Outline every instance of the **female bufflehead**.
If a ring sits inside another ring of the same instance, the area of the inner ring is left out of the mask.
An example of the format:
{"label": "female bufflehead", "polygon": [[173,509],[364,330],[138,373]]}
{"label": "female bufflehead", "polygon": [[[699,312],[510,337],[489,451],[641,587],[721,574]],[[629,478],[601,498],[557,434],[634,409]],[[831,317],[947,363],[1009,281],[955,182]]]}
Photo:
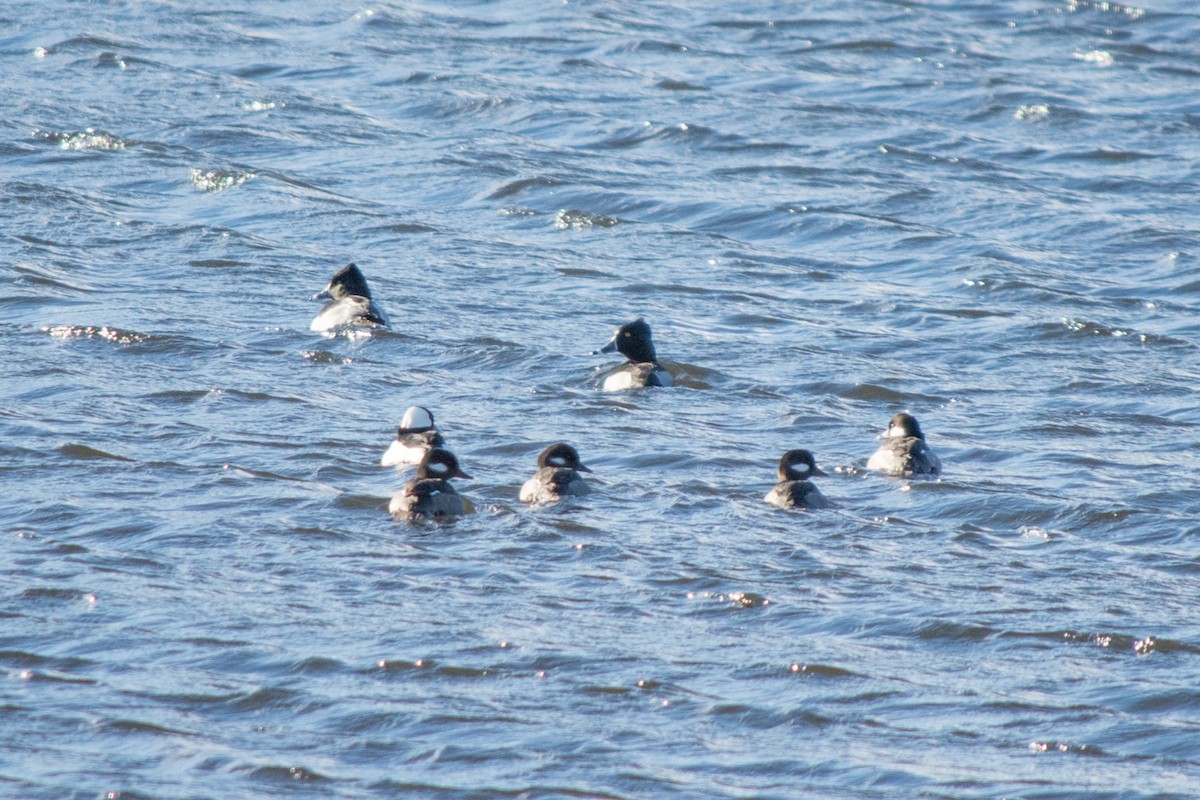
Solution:
{"label": "female bufflehead", "polygon": [[432,414],[426,407],[412,406],[407,409],[398,430],[396,437],[382,457],[381,466],[397,466],[419,464],[425,454],[435,447],[441,447],[444,443],[444,439],[436,428]]}
{"label": "female bufflehead", "polygon": [[607,344],[592,354],[619,352],[628,359],[627,363],[608,375],[603,384],[603,391],[613,391],[646,386],[673,386],[673,376],[658,363],[649,325],[640,318],[617,328],[613,338]]}
{"label": "female bufflehead", "polygon": [[365,278],[357,266],[351,263],[336,273],[324,290],[313,296],[313,300],[324,299],[330,300],[309,326],[311,330],[324,332],[347,326],[355,326],[371,328],[390,326],[385,314],[373,301]]}
{"label": "female bufflehead", "polygon": [[898,413],[891,418],[888,428],[883,434],[884,442],[870,458],[867,465],[868,469],[903,477],[925,476],[938,477],[942,471],[941,462],[926,443],[924,435],[916,419],[908,413]]}
{"label": "female bufflehead", "polygon": [[456,458],[450,451],[439,448],[433,448],[427,452],[421,461],[415,479],[409,481],[403,489],[393,497],[389,505],[389,512],[398,519],[433,518],[463,515],[466,511],[466,504],[450,483],[449,478],[471,478],[459,466]]}
{"label": "female bufflehead", "polygon": [[793,449],[784,453],[779,462],[778,471],[779,482],[764,497],[765,501],[780,508],[806,508],[813,509],[828,508],[831,504],[808,479],[813,476],[823,476],[828,475],[817,467],[813,454],[805,449]]}
{"label": "female bufflehead", "polygon": [[535,475],[524,484],[520,492],[519,498],[522,503],[550,503],[558,501],[567,495],[584,495],[590,490],[579,472],[592,472],[589,468],[582,464],[575,448],[568,444],[560,442],[549,446],[540,454],[537,462],[539,468]]}

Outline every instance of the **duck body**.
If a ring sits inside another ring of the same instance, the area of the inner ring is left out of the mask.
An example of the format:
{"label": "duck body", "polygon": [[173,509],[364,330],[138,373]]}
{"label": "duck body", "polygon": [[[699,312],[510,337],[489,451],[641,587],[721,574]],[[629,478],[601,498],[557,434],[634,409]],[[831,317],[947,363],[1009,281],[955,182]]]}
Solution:
{"label": "duck body", "polygon": [[432,413],[426,407],[413,406],[407,409],[394,440],[381,458],[381,466],[402,466],[419,464],[426,453],[434,448],[443,446],[445,442],[435,425]]}
{"label": "duck body", "polygon": [[607,392],[621,391],[625,389],[647,387],[668,387],[673,385],[673,376],[666,369],[656,362],[629,362],[607,375],[602,385],[603,390]]}
{"label": "duck body", "polygon": [[416,477],[407,483],[404,488],[393,497],[389,505],[389,513],[399,519],[444,518],[464,515],[467,509],[466,502],[449,481],[452,477],[471,478],[459,468],[456,457],[448,451],[440,448],[433,448],[425,454],[418,468]]}
{"label": "duck body", "polygon": [[940,460],[928,445],[917,420],[907,413],[899,413],[892,417],[883,435],[884,441],[867,462],[867,469],[899,477],[939,477],[942,473],[942,465]]}
{"label": "duck body", "polygon": [[781,458],[778,469],[779,482],[764,496],[764,501],[779,508],[790,509],[794,508],[811,509],[830,508],[831,504],[808,478],[816,475],[825,476],[826,474],[818,468],[811,452],[803,449],[796,449],[785,452]]}
{"label": "duck body", "polygon": [[311,323],[310,329],[319,332],[334,331],[345,327],[384,328],[390,327],[387,316],[372,299],[365,277],[357,266],[352,263],[337,272],[323,291],[314,295],[313,299],[324,299],[329,301]]}
{"label": "duck body", "polygon": [[606,377],[602,385],[603,391],[620,391],[625,389],[652,386],[664,387],[673,385],[673,375],[658,362],[652,339],[650,325],[640,318],[618,328],[610,341],[592,354],[618,352],[626,357],[627,361]]}
{"label": "duck body", "polygon": [[521,502],[533,504],[543,504],[556,502],[567,496],[581,496],[588,493],[590,489],[579,472],[592,472],[589,468],[582,464],[575,448],[565,443],[556,443],[543,450],[538,459],[538,470],[521,488],[519,498]]}

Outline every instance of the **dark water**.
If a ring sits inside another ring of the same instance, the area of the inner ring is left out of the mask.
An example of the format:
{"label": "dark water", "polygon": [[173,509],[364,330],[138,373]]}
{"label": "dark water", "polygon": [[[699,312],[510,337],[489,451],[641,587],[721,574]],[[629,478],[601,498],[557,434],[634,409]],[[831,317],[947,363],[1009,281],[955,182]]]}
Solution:
{"label": "dark water", "polygon": [[[1192,3],[1025,2],[336,4],[19,2],[0,5],[0,234],[2,598],[0,617],[0,796],[19,798],[434,797],[1182,798],[1200,796],[1200,444],[1200,224],[1200,17]],[[405,406],[429,405],[473,480],[459,483],[478,513],[449,526],[396,524],[384,509],[403,476],[377,466]],[[588,356],[620,323],[645,314],[678,381],[674,389],[604,395],[597,383],[613,358]],[[311,334],[312,294],[351,259],[362,267],[395,329],[365,338]],[[862,472],[890,414],[916,413],[947,468],[943,481],[910,483]],[[546,442],[571,440],[594,471],[592,496],[565,508],[526,510],[514,498]],[[808,446],[831,475],[819,484],[837,510],[787,514],[763,504],[780,452]]]}

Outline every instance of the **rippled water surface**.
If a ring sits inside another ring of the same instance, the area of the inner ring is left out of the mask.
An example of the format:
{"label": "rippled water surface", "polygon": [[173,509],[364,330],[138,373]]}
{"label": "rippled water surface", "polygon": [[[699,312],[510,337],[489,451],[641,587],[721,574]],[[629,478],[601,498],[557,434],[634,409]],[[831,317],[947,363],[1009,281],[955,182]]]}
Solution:
{"label": "rippled water surface", "polygon": [[[2,380],[0,384],[0,796],[19,798],[435,797],[1186,798],[1200,796],[1200,403],[1200,15],[1189,1],[1139,7],[1104,2],[616,3],[61,2],[0,4],[0,234]],[[473,480],[457,482],[477,512],[449,525],[396,523],[385,508],[407,475],[378,465],[405,407],[428,405]],[[309,331],[315,293],[348,261],[360,264],[392,331],[327,337]],[[646,316],[676,387],[614,394],[598,390],[615,358],[589,354],[632,318]],[[941,481],[904,481],[863,471],[881,429],[901,409],[916,414],[947,468]],[[558,439],[574,442],[591,468],[592,495],[564,506],[528,510],[515,499],[541,448]],[[834,510],[786,513],[762,503],[782,451],[796,446],[815,451]]]}

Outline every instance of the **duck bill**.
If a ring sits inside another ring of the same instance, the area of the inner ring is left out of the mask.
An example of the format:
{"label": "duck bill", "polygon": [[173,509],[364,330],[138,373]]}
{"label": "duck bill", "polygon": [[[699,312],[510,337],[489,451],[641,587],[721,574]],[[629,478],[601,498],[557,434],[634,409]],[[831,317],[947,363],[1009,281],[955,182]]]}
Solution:
{"label": "duck bill", "polygon": [[332,296],[327,288],[311,296],[310,300],[314,301],[321,300],[331,300]]}
{"label": "duck bill", "polygon": [[828,477],[829,475],[828,473],[822,470],[818,467],[814,466],[812,469],[812,475],[817,476]]}
{"label": "duck bill", "polygon": [[579,472],[585,472],[590,473],[593,471],[583,464],[579,464],[574,469]]}
{"label": "duck bill", "polygon": [[592,352],[591,355],[595,355],[605,353],[617,352],[617,338],[614,336],[610,341],[601,348]]}
{"label": "duck bill", "polygon": [[460,468],[454,473],[454,477],[465,479],[472,479],[472,476],[466,473]]}

